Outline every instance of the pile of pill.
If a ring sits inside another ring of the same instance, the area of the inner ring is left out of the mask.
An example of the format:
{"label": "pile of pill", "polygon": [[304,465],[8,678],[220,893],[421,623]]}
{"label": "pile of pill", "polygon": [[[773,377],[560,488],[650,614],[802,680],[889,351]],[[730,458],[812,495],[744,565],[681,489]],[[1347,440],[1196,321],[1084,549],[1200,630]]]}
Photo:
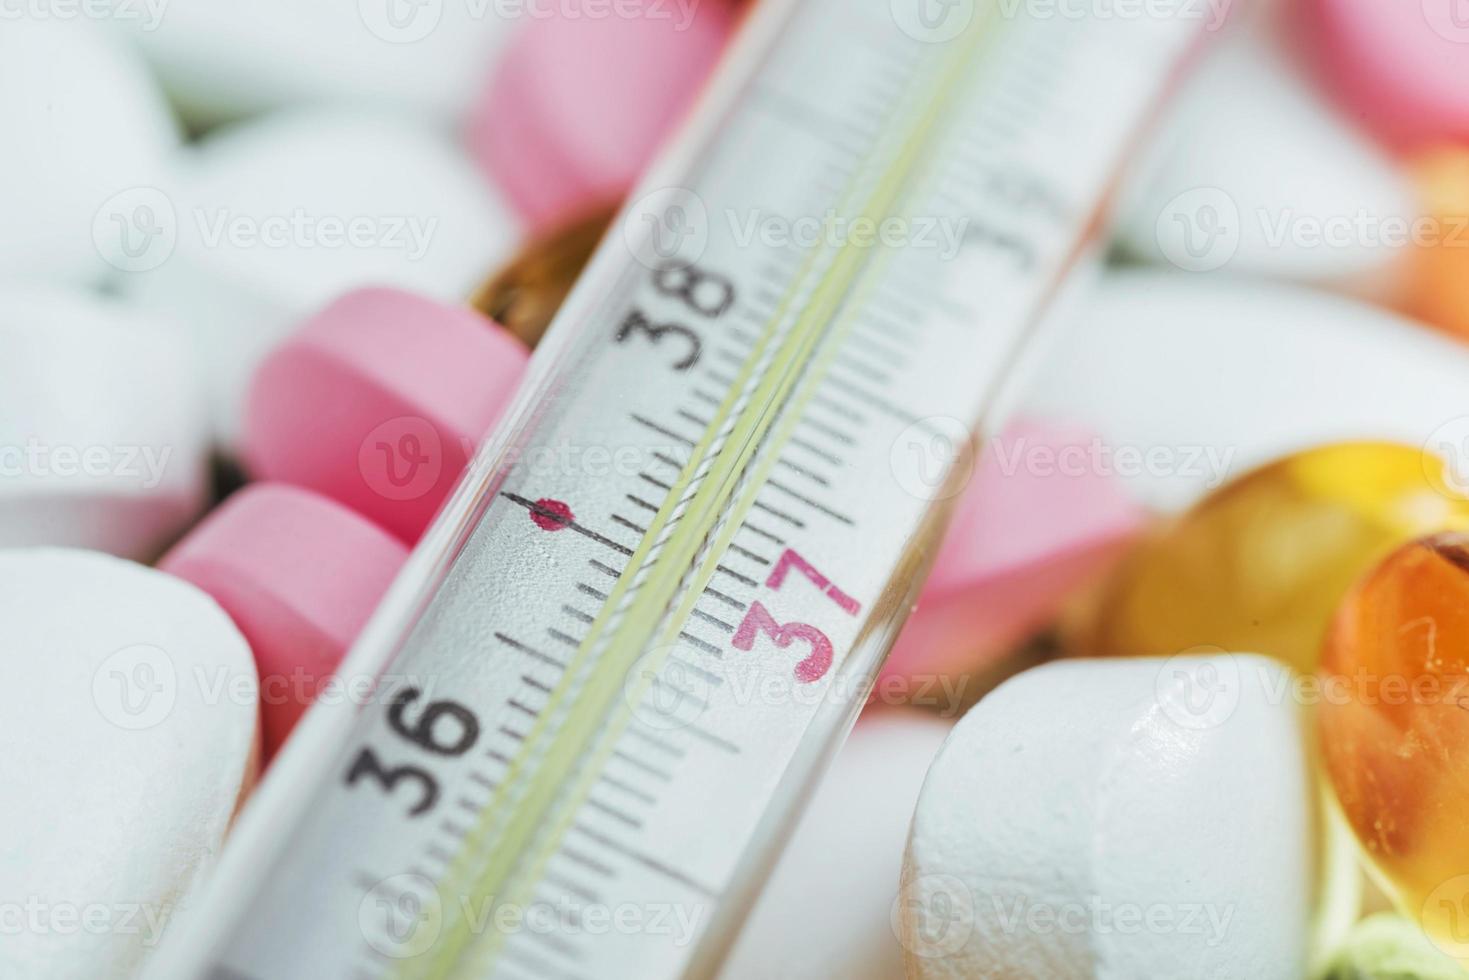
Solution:
{"label": "pile of pill", "polygon": [[[932,574],[852,736],[810,804],[723,967],[723,978],[1403,980],[1469,976],[1469,12],[1462,0],[1241,0],[1211,5],[1210,42],[1145,141],[1113,207],[1109,260],[1094,288],[1041,325],[1049,345],[1011,425],[988,445],[960,499]],[[519,5],[429,3],[405,20],[380,1],[39,0],[0,11],[0,608],[9,638],[0,664],[6,805],[0,809],[0,977],[139,977],[206,884],[236,817],[313,701],[343,694],[334,671],[511,399],[536,344],[616,207],[685,113],[747,10],[738,0],[623,0],[609,17],[595,0]]]}

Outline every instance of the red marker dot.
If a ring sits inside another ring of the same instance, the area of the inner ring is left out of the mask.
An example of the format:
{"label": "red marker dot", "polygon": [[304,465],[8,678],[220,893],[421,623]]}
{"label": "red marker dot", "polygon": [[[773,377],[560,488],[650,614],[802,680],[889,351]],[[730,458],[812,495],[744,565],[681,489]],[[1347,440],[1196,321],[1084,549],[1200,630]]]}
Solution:
{"label": "red marker dot", "polygon": [[562,530],[571,524],[574,519],[573,511],[566,503],[548,498],[537,500],[530,514],[532,521],[541,529],[550,532]]}

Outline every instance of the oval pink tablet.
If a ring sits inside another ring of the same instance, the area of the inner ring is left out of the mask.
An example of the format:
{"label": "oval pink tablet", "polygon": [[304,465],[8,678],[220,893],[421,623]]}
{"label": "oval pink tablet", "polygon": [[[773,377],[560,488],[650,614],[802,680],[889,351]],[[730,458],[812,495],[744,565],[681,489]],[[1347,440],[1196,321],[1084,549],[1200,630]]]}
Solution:
{"label": "oval pink tablet", "polygon": [[[262,483],[248,486],[226,500],[165,556],[158,567],[208,592],[231,617],[254,651],[258,673],[265,755],[272,756],[329,679],[407,557],[407,549],[396,538],[341,505],[309,491],[278,484]],[[351,685],[341,680],[343,696],[352,696]]]}
{"label": "oval pink tablet", "polygon": [[664,137],[687,110],[723,48],[735,19],[724,3],[669,4],[658,0],[630,0],[614,5],[566,0],[524,24],[503,54],[483,96],[471,113],[466,136],[472,153],[531,225],[541,228],[590,206],[625,195],[652,157]]}
{"label": "oval pink tablet", "polygon": [[1034,421],[1018,421],[988,445],[961,499],[920,600],[884,668],[883,680],[980,670],[1045,623],[1076,589],[1104,571],[1143,527],[1143,509],[1126,496],[1101,452],[1099,440],[1088,430]]}
{"label": "oval pink tablet", "polygon": [[1454,139],[1469,139],[1469,7],[1464,0],[1306,0],[1302,5],[1302,42],[1310,46],[1331,87],[1350,110],[1395,144],[1414,146]]}
{"label": "oval pink tablet", "polygon": [[266,359],[252,381],[247,400],[243,449],[247,466],[258,477],[311,488],[358,511],[409,543],[415,542],[457,482],[479,442],[498,419],[517,386],[529,355],[522,343],[471,309],[447,306],[397,289],[370,289],[351,292],[324,309]]}

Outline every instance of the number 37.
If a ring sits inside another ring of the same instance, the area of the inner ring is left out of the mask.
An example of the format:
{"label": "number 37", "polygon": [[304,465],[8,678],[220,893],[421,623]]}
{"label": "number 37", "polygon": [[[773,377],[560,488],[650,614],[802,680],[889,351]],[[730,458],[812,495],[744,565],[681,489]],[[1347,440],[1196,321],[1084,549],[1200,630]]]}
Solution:
{"label": "number 37", "polygon": [[[810,653],[795,666],[795,676],[800,683],[813,683],[823,678],[832,666],[834,650],[831,640],[819,629],[807,623],[780,623],[763,603],[754,601],[733,637],[733,647],[747,652],[753,649],[757,636],[764,634],[783,650],[799,639],[810,647]],[[796,552],[788,549],[783,553],[766,582],[767,588],[780,589],[791,569],[797,569],[849,615],[856,615],[860,609],[860,604],[833,584],[812,565]]]}

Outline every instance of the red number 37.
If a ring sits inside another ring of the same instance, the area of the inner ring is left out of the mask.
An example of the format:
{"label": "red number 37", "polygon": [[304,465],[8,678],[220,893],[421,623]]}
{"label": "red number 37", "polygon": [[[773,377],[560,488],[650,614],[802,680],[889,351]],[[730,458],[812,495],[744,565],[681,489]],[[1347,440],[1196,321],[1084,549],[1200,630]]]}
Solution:
{"label": "red number 37", "polygon": [[[832,642],[822,631],[806,623],[780,623],[760,601],[754,601],[733,637],[733,646],[740,651],[751,651],[758,635],[763,634],[771,638],[777,647],[784,649],[799,639],[809,645],[810,653],[795,666],[795,676],[800,683],[814,683],[824,677],[832,665],[834,651]],[[856,615],[860,609],[860,604],[833,584],[812,565],[797,553],[788,549],[783,553],[766,582],[767,588],[780,589],[792,567],[802,573],[848,614]]]}

